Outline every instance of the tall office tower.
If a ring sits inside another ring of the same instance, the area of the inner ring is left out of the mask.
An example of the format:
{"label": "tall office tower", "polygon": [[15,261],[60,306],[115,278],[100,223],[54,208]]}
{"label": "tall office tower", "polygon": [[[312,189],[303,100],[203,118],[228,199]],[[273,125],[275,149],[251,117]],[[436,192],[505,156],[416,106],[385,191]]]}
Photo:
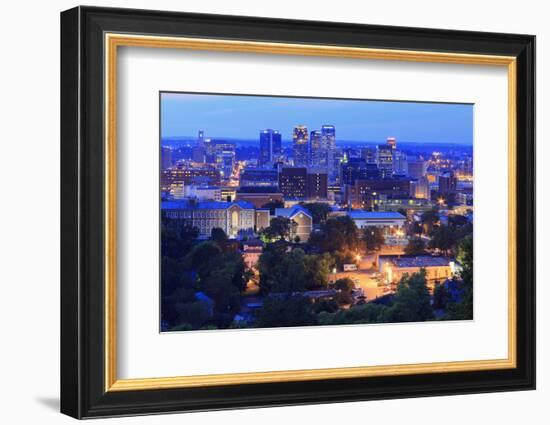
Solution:
{"label": "tall office tower", "polygon": [[206,154],[207,154],[205,145],[204,132],[203,130],[199,130],[196,144],[192,149],[192,157],[193,161],[198,163],[202,163],[206,162]]}
{"label": "tall office tower", "polygon": [[283,153],[282,148],[282,136],[280,132],[276,130],[273,130],[272,135],[272,150],[273,160],[274,162],[279,161],[282,156]]}
{"label": "tall office tower", "polygon": [[171,148],[166,146],[162,146],[161,151],[161,170],[165,170],[171,167],[172,165],[172,150]]}
{"label": "tall office tower", "polygon": [[443,194],[447,194],[456,191],[457,185],[457,179],[455,176],[453,171],[446,171],[439,176],[438,181],[439,188],[439,192]]}
{"label": "tall office tower", "polygon": [[392,176],[393,172],[393,154],[392,147],[387,144],[377,145],[377,164],[381,174],[382,178],[388,178]]}
{"label": "tall office tower", "polygon": [[376,150],[373,148],[361,148],[361,156],[366,162],[367,163],[376,163]]}
{"label": "tall office tower", "polygon": [[386,144],[391,147],[392,150],[395,151],[397,147],[396,144],[396,138],[394,137],[388,137],[386,141]]}
{"label": "tall office tower", "polygon": [[310,133],[310,165],[317,167],[321,166],[326,163],[326,151],[322,145],[322,134],[320,130],[315,130]]}
{"label": "tall office tower", "polygon": [[398,150],[394,150],[393,153],[393,170],[395,174],[406,175],[408,171],[407,162],[407,156],[402,151]]}
{"label": "tall office tower", "polygon": [[425,176],[427,167],[427,162],[422,159],[407,159],[407,175],[415,179],[419,179],[424,176]]}
{"label": "tall office tower", "polygon": [[223,151],[217,155],[217,163],[221,172],[223,178],[227,180],[233,173],[235,165],[235,151],[227,150]]}
{"label": "tall office tower", "polygon": [[410,196],[419,199],[429,199],[430,195],[429,183],[427,177],[423,176],[419,178],[411,181],[411,191]]}
{"label": "tall office tower", "polygon": [[307,198],[316,199],[327,199],[328,195],[328,180],[327,171],[325,167],[321,168],[309,168],[307,172],[306,193]]}
{"label": "tall office tower", "polygon": [[293,148],[294,166],[305,166],[309,165],[309,148],[308,131],[307,127],[303,125],[299,125],[294,127],[293,132]]}
{"label": "tall office tower", "polygon": [[347,162],[342,164],[341,169],[341,176],[340,180],[342,184],[354,185],[356,180],[376,179],[380,178],[380,173],[376,164],[368,163],[362,158],[350,158]]}
{"label": "tall office tower", "polygon": [[273,130],[271,129],[260,130],[260,137],[259,135],[260,145],[258,165],[263,166],[267,165],[273,162]]}
{"label": "tall office tower", "polygon": [[334,166],[334,158],[336,149],[335,126],[331,125],[323,125],[321,129],[321,137],[322,139],[321,144],[325,153],[326,158],[325,163],[319,164],[322,166],[327,166],[329,175],[333,174],[337,171]]}
{"label": "tall office tower", "polygon": [[203,130],[199,130],[198,134],[197,143],[199,146],[203,146],[204,148],[204,132]]}
{"label": "tall office tower", "polygon": [[307,167],[282,167],[279,173],[279,190],[286,199],[297,198],[305,198],[307,195]]}
{"label": "tall office tower", "polygon": [[204,147],[202,146],[194,146],[192,149],[192,157],[193,161],[199,163],[203,163],[207,162],[206,159],[206,151]]}

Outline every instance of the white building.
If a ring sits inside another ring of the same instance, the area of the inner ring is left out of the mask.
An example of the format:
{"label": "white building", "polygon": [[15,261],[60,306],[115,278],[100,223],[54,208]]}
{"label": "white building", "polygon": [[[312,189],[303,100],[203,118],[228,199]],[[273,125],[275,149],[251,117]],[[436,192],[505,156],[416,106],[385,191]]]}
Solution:
{"label": "white building", "polygon": [[395,228],[397,230],[401,229],[405,224],[406,218],[401,214],[397,212],[378,212],[356,211],[352,211],[347,214],[355,222],[356,226],[360,229],[371,226],[391,228]]}

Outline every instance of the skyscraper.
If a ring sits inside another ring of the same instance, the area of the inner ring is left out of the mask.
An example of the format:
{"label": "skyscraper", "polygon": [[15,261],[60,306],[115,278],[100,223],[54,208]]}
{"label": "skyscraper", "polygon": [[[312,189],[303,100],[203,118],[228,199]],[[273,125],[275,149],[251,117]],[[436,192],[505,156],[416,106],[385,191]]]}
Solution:
{"label": "skyscraper", "polygon": [[407,157],[404,152],[401,151],[397,149],[393,151],[393,171],[395,174],[406,175],[408,171],[407,164]]}
{"label": "skyscraper", "polygon": [[259,158],[258,165],[263,166],[273,162],[273,129],[266,129],[261,131],[259,137],[260,143]]}
{"label": "skyscraper", "polygon": [[282,137],[280,132],[276,130],[273,130],[272,135],[272,154],[273,158],[272,159],[275,163],[275,161],[279,161],[282,156],[283,152],[282,151]]}
{"label": "skyscraper", "polygon": [[457,179],[455,176],[453,171],[446,171],[439,176],[438,181],[439,188],[439,192],[443,194],[448,194],[456,191],[457,185]]}
{"label": "skyscraper", "polygon": [[321,136],[322,140],[321,144],[325,153],[324,154],[325,158],[323,163],[319,164],[322,166],[327,166],[329,174],[334,174],[335,170],[334,165],[334,159],[336,146],[335,131],[335,127],[332,125],[323,125],[321,129]]}
{"label": "skyscraper", "polygon": [[293,133],[293,148],[294,166],[305,166],[309,165],[309,147],[308,130],[306,126],[302,125],[294,126]]}
{"label": "skyscraper", "polygon": [[307,170],[306,189],[306,194],[307,198],[314,199],[326,199],[328,195],[328,179],[327,172],[325,168],[311,168]]}
{"label": "skyscraper", "polygon": [[373,148],[361,148],[361,157],[368,163],[376,163],[376,150]]}
{"label": "skyscraper", "polygon": [[347,162],[342,164],[341,169],[341,183],[343,184],[354,185],[356,180],[375,179],[380,178],[380,173],[376,164],[368,163],[362,158],[350,158]]}
{"label": "skyscraper", "polygon": [[326,150],[322,144],[322,134],[320,130],[315,130],[310,132],[310,165],[317,167],[321,166],[326,164]]}
{"label": "skyscraper", "polygon": [[279,173],[279,190],[285,198],[305,198],[307,194],[307,167],[283,167]]}
{"label": "skyscraper", "polygon": [[386,144],[391,147],[392,151],[395,151],[397,147],[396,144],[396,138],[394,137],[388,137],[386,141]]}
{"label": "skyscraper", "polygon": [[383,144],[381,145],[377,145],[377,164],[381,174],[383,178],[388,178],[392,176],[393,170],[393,151],[391,145],[387,144]]}
{"label": "skyscraper", "polygon": [[197,144],[193,147],[192,152],[192,157],[194,162],[202,163],[206,162],[206,150],[204,136],[204,132],[203,130],[199,130],[197,140]]}

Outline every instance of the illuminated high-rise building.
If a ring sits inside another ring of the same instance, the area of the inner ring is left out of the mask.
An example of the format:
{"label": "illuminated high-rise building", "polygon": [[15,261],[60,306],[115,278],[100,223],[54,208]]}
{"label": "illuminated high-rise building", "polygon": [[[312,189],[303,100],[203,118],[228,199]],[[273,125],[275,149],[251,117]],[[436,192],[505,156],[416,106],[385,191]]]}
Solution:
{"label": "illuminated high-rise building", "polygon": [[377,145],[377,164],[381,174],[382,178],[388,178],[392,176],[393,172],[393,151],[391,145],[387,144],[383,144],[381,145]]}
{"label": "illuminated high-rise building", "polygon": [[269,129],[265,129],[260,131],[259,139],[260,143],[259,159],[258,164],[262,166],[270,165],[278,161],[280,157],[282,152],[281,143],[281,134],[276,130]]}
{"label": "illuminated high-rise building", "polygon": [[405,175],[406,175],[408,171],[407,162],[407,157],[405,153],[399,150],[394,150],[393,153],[393,170],[394,174]]}
{"label": "illuminated high-rise building", "polygon": [[258,164],[259,166],[263,166],[268,164],[272,162],[273,153],[273,149],[272,138],[273,130],[270,129],[260,130],[259,140],[260,144]]}
{"label": "illuminated high-rise building", "polygon": [[361,156],[366,162],[367,163],[376,163],[376,150],[373,148],[362,148],[361,151]]}
{"label": "illuminated high-rise building", "polygon": [[283,152],[282,151],[282,136],[280,132],[276,130],[273,130],[272,135],[272,150],[273,162],[279,161],[282,156]]}
{"label": "illuminated high-rise building", "polygon": [[203,130],[199,130],[198,135],[198,137],[197,141],[199,146],[203,146],[204,148],[204,132]]}
{"label": "illuminated high-rise building", "polygon": [[294,166],[305,166],[309,165],[309,138],[308,131],[307,127],[303,125],[299,125],[294,127],[293,132],[293,148]]}
{"label": "illuminated high-rise building", "polygon": [[310,133],[310,165],[317,167],[326,164],[326,151],[322,145],[322,134],[320,130],[315,130]]}
{"label": "illuminated high-rise building", "polygon": [[386,144],[391,147],[392,151],[395,151],[397,148],[396,142],[396,138],[394,137],[388,137],[386,141]]}
{"label": "illuminated high-rise building", "polygon": [[325,153],[324,154],[324,158],[320,165],[328,168],[329,175],[335,173],[334,160],[335,152],[336,148],[335,127],[332,125],[323,125],[321,129],[321,144]]}
{"label": "illuminated high-rise building", "polygon": [[307,195],[307,167],[283,167],[279,173],[279,190],[283,195],[287,199],[305,198]]}

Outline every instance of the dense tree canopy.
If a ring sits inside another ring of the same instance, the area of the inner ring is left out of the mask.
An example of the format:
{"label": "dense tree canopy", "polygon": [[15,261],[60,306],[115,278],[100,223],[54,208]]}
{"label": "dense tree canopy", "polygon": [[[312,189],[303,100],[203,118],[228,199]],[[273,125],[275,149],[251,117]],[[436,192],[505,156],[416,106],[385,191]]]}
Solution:
{"label": "dense tree canopy", "polygon": [[418,237],[409,239],[408,243],[404,250],[406,255],[421,255],[426,253],[425,248],[425,244],[424,242],[421,238]]}
{"label": "dense tree canopy", "polygon": [[328,204],[319,202],[314,202],[310,203],[304,203],[303,206],[312,214],[313,224],[320,224],[326,221],[328,215],[331,211],[331,207]]}
{"label": "dense tree canopy", "polygon": [[385,242],[385,238],[381,228],[377,226],[368,226],[363,229],[363,233],[362,237],[367,251],[372,251],[379,250]]}
{"label": "dense tree canopy", "polygon": [[270,219],[270,225],[266,228],[261,231],[264,237],[271,241],[276,240],[290,240],[291,235],[295,230],[298,224],[294,221],[286,217],[277,216]]}
{"label": "dense tree canopy", "polygon": [[347,216],[341,216],[327,219],[325,223],[321,224],[320,231],[312,233],[309,240],[309,244],[313,246],[322,252],[333,252],[337,251],[346,252],[356,252],[359,248],[359,232],[353,220]]}

